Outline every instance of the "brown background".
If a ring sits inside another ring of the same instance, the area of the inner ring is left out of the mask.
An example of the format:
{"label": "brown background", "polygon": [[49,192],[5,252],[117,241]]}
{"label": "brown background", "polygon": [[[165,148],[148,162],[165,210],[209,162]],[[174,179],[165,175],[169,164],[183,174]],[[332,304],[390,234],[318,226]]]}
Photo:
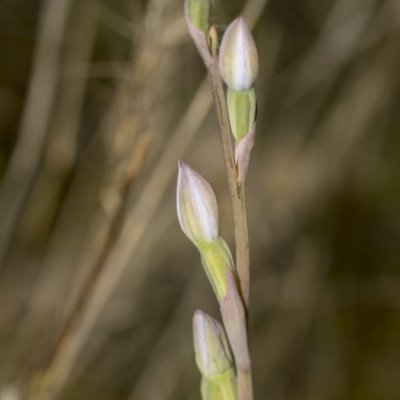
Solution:
{"label": "brown background", "polygon": [[[191,333],[191,315],[199,308],[219,318],[216,300],[204,275],[196,249],[180,231],[175,210],[177,159],[182,159],[213,183],[219,199],[222,235],[233,249],[232,224],[217,127],[203,66],[186,31],[181,0],[53,0],[48,2],[13,0],[1,0],[0,9],[0,257],[0,399],[97,399],[158,400],[199,399],[200,375],[194,363]],[[254,35],[259,48],[261,68],[256,87],[258,102],[258,134],[249,173],[247,190],[252,267],[250,330],[256,399],[289,400],[398,400],[400,396],[400,84],[400,4],[392,0],[249,0],[244,16],[254,24]],[[214,3],[213,20],[221,32],[245,5],[242,1],[218,1]]]}

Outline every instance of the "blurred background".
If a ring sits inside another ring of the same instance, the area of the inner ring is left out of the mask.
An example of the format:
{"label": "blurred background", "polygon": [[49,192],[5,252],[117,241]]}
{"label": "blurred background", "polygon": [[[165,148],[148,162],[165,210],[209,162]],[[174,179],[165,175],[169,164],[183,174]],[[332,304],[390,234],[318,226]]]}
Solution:
{"label": "blurred background", "polygon": [[[200,375],[195,366],[191,332],[192,313],[199,308],[219,319],[218,306],[201,266],[198,252],[179,229],[175,208],[177,160],[182,159],[214,184],[219,200],[222,235],[233,249],[232,218],[216,122],[205,70],[185,27],[182,0],[1,0],[0,11],[0,399],[199,400]],[[396,0],[215,0],[212,19],[222,34],[231,20],[241,13],[252,27],[260,54],[261,69],[256,85],[258,101],[258,134],[249,171],[247,190],[251,255],[250,337],[257,400],[400,400],[400,2]]]}

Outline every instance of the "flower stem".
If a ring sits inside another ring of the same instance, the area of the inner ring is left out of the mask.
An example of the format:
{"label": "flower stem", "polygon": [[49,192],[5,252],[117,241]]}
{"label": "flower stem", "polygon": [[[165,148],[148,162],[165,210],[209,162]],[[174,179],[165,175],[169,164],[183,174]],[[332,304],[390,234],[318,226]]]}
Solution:
{"label": "flower stem", "polygon": [[211,83],[215,106],[216,106],[218,120],[220,131],[228,184],[232,204],[234,224],[234,230],[236,249],[236,264],[240,287],[240,291],[244,301],[246,312],[249,304],[249,286],[250,270],[249,247],[247,216],[244,184],[239,183],[237,177],[237,171],[232,146],[232,138],[222,79],[219,72],[217,59],[215,54],[213,54],[213,63],[208,69],[209,76]]}
{"label": "flower stem", "polygon": [[253,392],[252,381],[251,370],[241,370],[239,368],[237,372],[238,376],[238,396],[240,400],[252,400],[253,398]]}
{"label": "flower stem", "polygon": [[[212,92],[217,113],[228,184],[232,205],[234,224],[234,230],[236,249],[236,264],[239,283],[239,291],[243,299],[245,312],[247,317],[249,302],[249,287],[250,269],[249,246],[247,218],[245,191],[245,183],[240,183],[238,179],[238,173],[234,157],[232,145],[232,138],[223,84],[221,76],[219,72],[216,50],[216,43],[211,43],[212,55],[213,63],[207,68],[209,76],[211,82]],[[245,370],[238,368],[237,372],[238,376],[238,394],[239,400],[253,400],[253,394],[251,370],[250,367]],[[248,348],[247,342],[244,348]]]}

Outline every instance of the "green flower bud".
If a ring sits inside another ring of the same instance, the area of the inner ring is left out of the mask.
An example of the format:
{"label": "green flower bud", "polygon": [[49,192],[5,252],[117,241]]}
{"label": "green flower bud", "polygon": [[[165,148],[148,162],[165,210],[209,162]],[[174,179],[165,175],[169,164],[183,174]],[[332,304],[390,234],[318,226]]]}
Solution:
{"label": "green flower bud", "polygon": [[232,133],[237,143],[248,133],[254,124],[256,107],[256,98],[253,86],[249,89],[241,91],[237,91],[229,87],[228,86],[227,95],[227,102],[228,112]]}
{"label": "green flower bud", "polygon": [[219,68],[221,75],[227,86],[237,91],[250,89],[258,74],[259,66],[258,54],[255,42],[249,29],[243,18],[239,17],[230,24],[223,37],[221,44],[219,55]]}
{"label": "green flower bud", "polygon": [[203,376],[209,379],[221,374],[231,367],[233,364],[227,338],[224,330],[220,323],[205,313],[199,310],[194,313],[193,322],[193,329],[195,353],[197,365]]}
{"label": "green flower bud", "polygon": [[202,31],[207,35],[210,23],[211,4],[210,0],[187,0],[185,4],[186,6],[186,14],[191,22],[194,26]]}
{"label": "green flower bud", "polygon": [[212,243],[219,235],[219,225],[218,206],[216,196],[211,184],[195,171],[181,161],[179,161],[179,169],[177,191],[177,212],[179,221],[182,229],[188,238],[198,247],[202,244]]}

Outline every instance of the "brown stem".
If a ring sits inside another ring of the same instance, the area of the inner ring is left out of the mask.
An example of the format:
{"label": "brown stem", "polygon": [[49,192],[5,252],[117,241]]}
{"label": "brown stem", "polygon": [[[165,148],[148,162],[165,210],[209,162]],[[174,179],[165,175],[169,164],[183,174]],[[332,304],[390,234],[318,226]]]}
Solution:
{"label": "brown stem", "polygon": [[131,186],[139,174],[143,165],[149,146],[151,139],[149,134],[146,132],[140,136],[136,147],[123,184],[120,191],[121,201],[119,205],[114,212],[104,241],[94,263],[90,268],[89,272],[61,327],[49,352],[44,363],[43,369],[49,371],[56,359],[63,350],[63,348],[74,330],[74,326],[81,320],[84,310],[91,298],[93,290],[98,280],[106,258],[112,247],[121,225],[127,200]]}
{"label": "brown stem", "polygon": [[[214,102],[216,108],[221,137],[228,184],[232,204],[234,224],[234,230],[236,249],[236,264],[239,283],[239,287],[244,303],[244,308],[247,316],[249,301],[249,284],[250,270],[249,247],[247,217],[245,197],[245,183],[241,184],[238,180],[238,173],[234,157],[232,146],[232,138],[222,79],[219,72],[216,51],[216,47],[215,42],[211,44],[213,55],[213,62],[208,71],[211,83]],[[237,372],[238,376],[238,392],[239,400],[253,400],[253,394],[251,368],[245,370],[238,368]]]}
{"label": "brown stem", "polygon": [[236,263],[241,293],[245,303],[246,310],[248,309],[249,303],[249,287],[250,269],[249,246],[246,205],[245,198],[245,185],[239,183],[237,177],[237,171],[232,146],[231,133],[222,80],[219,73],[216,55],[214,55],[212,66],[208,69],[219,125],[226,170],[229,190],[232,204],[234,223],[234,229],[236,249]]}
{"label": "brown stem", "polygon": [[238,376],[238,396],[240,400],[253,400],[253,392],[252,379],[251,370],[240,370],[239,368],[237,372]]}

